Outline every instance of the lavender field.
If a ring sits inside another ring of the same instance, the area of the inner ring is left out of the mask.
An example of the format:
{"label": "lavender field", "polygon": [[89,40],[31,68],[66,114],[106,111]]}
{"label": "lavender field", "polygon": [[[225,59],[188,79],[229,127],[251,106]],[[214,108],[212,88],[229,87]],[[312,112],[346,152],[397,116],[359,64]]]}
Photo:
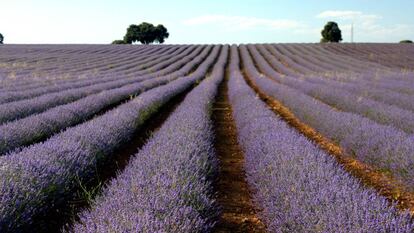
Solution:
{"label": "lavender field", "polygon": [[277,232],[414,232],[414,46],[407,44],[322,43],[316,44],[172,45],[0,45],[0,232]]}

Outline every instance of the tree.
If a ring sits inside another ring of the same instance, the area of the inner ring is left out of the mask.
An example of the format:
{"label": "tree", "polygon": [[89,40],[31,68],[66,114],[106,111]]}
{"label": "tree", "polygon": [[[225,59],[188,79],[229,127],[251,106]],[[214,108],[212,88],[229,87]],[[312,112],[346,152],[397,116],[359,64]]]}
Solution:
{"label": "tree", "polygon": [[398,43],[413,43],[413,41],[409,40],[403,40]]}
{"label": "tree", "polygon": [[169,37],[169,34],[166,28],[161,24],[159,24],[155,29],[156,34],[155,32],[156,37],[155,40],[159,43],[164,43],[164,39]]}
{"label": "tree", "polygon": [[151,24],[146,22],[144,22],[139,25],[138,24],[138,28],[136,40],[142,43],[143,44],[149,44],[154,42],[156,38],[156,31],[154,25]]}
{"label": "tree", "polygon": [[137,25],[131,24],[127,29],[127,31],[124,37],[124,41],[128,44],[132,44],[133,42],[137,40],[139,29]]}
{"label": "tree", "polygon": [[146,22],[144,22],[138,25],[131,24],[127,29],[126,35],[124,36],[124,40],[126,44],[131,44],[138,41],[142,43],[143,44],[149,44],[155,42],[159,43],[163,43],[165,40],[165,38],[168,38],[169,34],[166,28],[162,25],[161,24],[154,27],[154,25]]}
{"label": "tree", "polygon": [[0,32],[0,44],[3,44],[4,37]]}
{"label": "tree", "polygon": [[114,44],[129,44],[127,43],[123,40],[115,40],[111,43]]}
{"label": "tree", "polygon": [[324,27],[324,28],[321,32],[322,37],[321,41],[322,43],[331,42],[337,42],[335,43],[342,41],[342,38],[341,31],[339,28],[337,23],[335,22],[329,21]]}

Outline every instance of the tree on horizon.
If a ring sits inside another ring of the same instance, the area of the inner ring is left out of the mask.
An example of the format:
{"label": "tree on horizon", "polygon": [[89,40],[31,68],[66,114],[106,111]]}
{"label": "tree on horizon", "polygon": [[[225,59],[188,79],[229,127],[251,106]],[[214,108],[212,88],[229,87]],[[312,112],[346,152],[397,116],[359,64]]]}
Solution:
{"label": "tree on horizon", "polygon": [[332,21],[329,21],[324,27],[324,28],[321,32],[322,37],[321,39],[321,43],[325,43],[330,42],[338,43],[338,42],[342,41],[342,36],[341,31],[337,23]]}
{"label": "tree on horizon", "polygon": [[165,39],[169,37],[168,29],[161,24],[155,26],[150,23],[146,22],[142,22],[142,23],[138,25],[132,24],[127,28],[127,31],[123,39],[124,40],[116,40],[111,43],[114,44],[131,44],[137,42],[144,44],[159,43],[161,44],[165,42]]}

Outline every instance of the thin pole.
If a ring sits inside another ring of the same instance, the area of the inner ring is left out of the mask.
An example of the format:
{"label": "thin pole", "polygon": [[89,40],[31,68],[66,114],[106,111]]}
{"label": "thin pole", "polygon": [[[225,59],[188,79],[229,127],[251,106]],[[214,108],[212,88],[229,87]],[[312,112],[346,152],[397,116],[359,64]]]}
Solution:
{"label": "thin pole", "polygon": [[354,25],[352,22],[351,27],[351,43],[355,42],[354,41]]}

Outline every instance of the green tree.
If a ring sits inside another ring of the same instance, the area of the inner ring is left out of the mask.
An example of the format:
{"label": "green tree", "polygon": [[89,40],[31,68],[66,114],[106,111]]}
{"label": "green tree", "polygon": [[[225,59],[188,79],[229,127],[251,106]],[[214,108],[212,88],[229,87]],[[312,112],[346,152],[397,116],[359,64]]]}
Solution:
{"label": "green tree", "polygon": [[163,43],[165,40],[165,38],[168,38],[169,34],[166,28],[162,25],[161,24],[154,27],[154,25],[146,22],[143,22],[142,24],[136,25],[133,24],[128,27],[126,33],[124,37],[124,42],[128,44],[131,44],[135,42],[140,42],[143,44],[148,44],[156,42],[159,43]]}
{"label": "green tree", "polygon": [[129,44],[127,43],[123,40],[115,40],[111,43],[114,44]]}
{"label": "green tree", "polygon": [[341,31],[339,28],[338,24],[335,22],[330,21],[325,25],[323,30],[321,32],[322,37],[321,40],[322,43],[330,42],[334,42],[336,43],[342,41],[342,38]]}
{"label": "green tree", "polygon": [[413,41],[411,40],[403,40],[398,43],[413,43]]}
{"label": "green tree", "polygon": [[156,38],[156,31],[154,25],[146,22],[144,22],[139,25],[138,26],[138,32],[136,40],[142,43],[143,44],[149,44],[154,42]]}
{"label": "green tree", "polygon": [[0,44],[3,44],[4,37],[0,32]]}
{"label": "green tree", "polygon": [[131,24],[127,29],[127,31],[124,37],[124,41],[128,44],[132,44],[136,40],[138,33],[139,30],[137,25]]}
{"label": "green tree", "polygon": [[159,43],[164,43],[165,39],[169,37],[169,34],[166,28],[161,24],[159,24],[155,29],[155,34],[156,36],[155,41],[157,41]]}

